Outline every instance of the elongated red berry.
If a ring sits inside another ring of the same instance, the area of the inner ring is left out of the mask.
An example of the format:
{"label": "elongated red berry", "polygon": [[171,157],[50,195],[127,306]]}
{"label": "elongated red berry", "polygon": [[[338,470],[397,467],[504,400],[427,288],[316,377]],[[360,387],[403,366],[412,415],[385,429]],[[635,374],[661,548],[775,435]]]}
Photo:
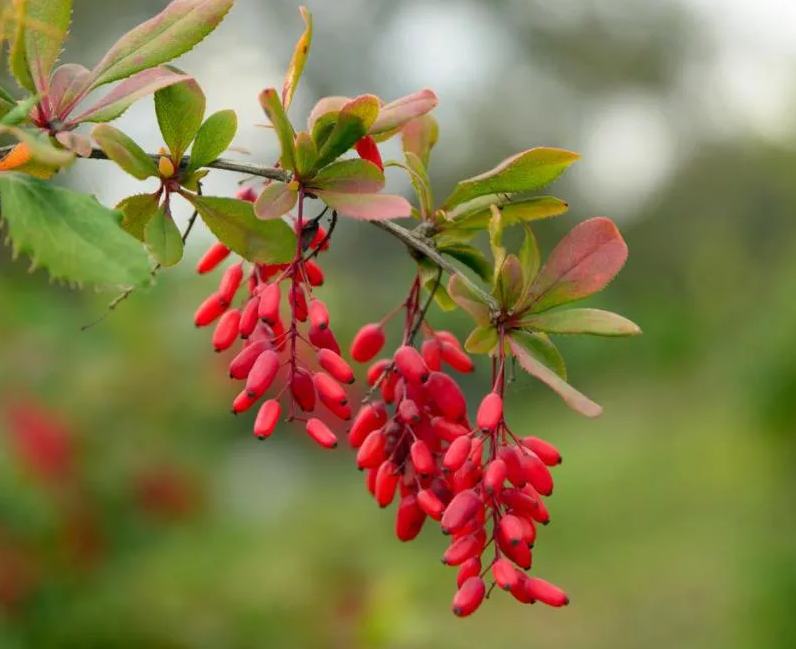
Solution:
{"label": "elongated red berry", "polygon": [[442,372],[431,372],[426,383],[426,391],[437,407],[443,416],[451,421],[457,421],[461,419],[466,415],[467,405],[465,397],[457,383],[448,375]]}
{"label": "elongated red berry", "polygon": [[347,397],[345,391],[340,384],[329,375],[324,372],[316,372],[313,376],[313,380],[317,394],[322,400],[341,405],[347,404]]}
{"label": "elongated red berry", "polygon": [[529,596],[533,599],[555,607],[565,606],[569,603],[569,599],[563,590],[548,581],[538,578],[532,577],[528,577],[525,583],[525,589]]}
{"label": "elongated red berry", "polygon": [[455,439],[450,445],[443,458],[443,466],[447,471],[454,472],[459,470],[464,464],[467,459],[471,449],[472,442],[470,437],[466,436],[462,436]]}
{"label": "elongated red berry", "polygon": [[226,270],[220,282],[218,292],[221,299],[228,304],[232,302],[237,291],[242,283],[243,275],[243,269],[242,264],[238,263],[231,266]]}
{"label": "elongated red berry", "polygon": [[197,267],[197,273],[202,274],[210,272],[220,265],[230,254],[230,249],[220,242],[216,242],[211,246],[198,262]]}
{"label": "elongated red berry", "polygon": [[366,135],[355,143],[355,149],[358,155],[364,160],[370,161],[383,171],[384,167],[382,159],[376,141],[370,136]]}
{"label": "elongated red berry", "polygon": [[290,391],[296,403],[300,409],[306,412],[313,411],[316,403],[316,394],[314,384],[312,378],[308,372],[302,369],[296,369],[291,378],[290,383]]}
{"label": "elongated red berry", "polygon": [[436,433],[442,440],[451,442],[460,437],[468,435],[469,433],[468,429],[459,424],[453,423],[442,417],[434,417],[431,421],[431,425]]}
{"label": "elongated red berry", "polygon": [[532,604],[536,601],[527,590],[527,583],[529,578],[525,573],[518,569],[516,569],[516,580],[510,591],[512,596],[521,603]]}
{"label": "elongated red berry", "polygon": [[369,366],[367,371],[366,378],[368,385],[372,387],[386,378],[386,373],[390,367],[392,362],[390,359],[380,359]]}
{"label": "elongated red berry", "polygon": [[[322,286],[324,283],[324,273],[318,264],[313,260],[307,260],[304,264],[304,268],[305,274],[310,286],[315,287]],[[328,242],[325,246],[328,247]]]}
{"label": "elongated red berry", "polygon": [[441,368],[441,362],[440,343],[435,339],[426,339],[421,346],[421,354],[426,364],[431,371],[439,371]]}
{"label": "elongated red berry", "polygon": [[341,351],[340,347],[331,329],[327,328],[322,330],[311,326],[309,329],[308,335],[310,343],[319,349],[328,349],[339,355],[340,355]]}
{"label": "elongated red berry", "polygon": [[473,489],[468,489],[457,494],[446,508],[441,520],[441,526],[443,533],[448,534],[456,533],[460,530],[483,510],[483,502],[477,493]]}
{"label": "elongated red berry", "polygon": [[319,329],[326,329],[329,325],[329,316],[328,311],[324,303],[320,300],[316,299],[312,299],[309,304],[308,309],[309,317],[311,325]]}
{"label": "elongated red berry", "polygon": [[399,480],[398,467],[394,462],[387,460],[380,465],[376,476],[375,493],[376,500],[380,507],[387,507],[394,499]]}
{"label": "elongated red berry", "polygon": [[420,532],[426,519],[426,514],[419,506],[417,502],[417,497],[413,494],[409,494],[402,497],[397,509],[396,516],[395,532],[397,537],[400,541],[407,542],[413,540]]}
{"label": "elongated red berry", "polygon": [[454,345],[447,341],[442,341],[440,348],[440,352],[442,360],[455,370],[465,374],[474,371],[474,364],[472,360],[458,345]]}
{"label": "elongated red berry", "polygon": [[321,399],[322,404],[336,417],[344,421],[348,421],[353,417],[353,412],[349,404],[342,404],[329,401],[325,399]]}
{"label": "elongated red berry", "polygon": [[375,430],[369,434],[359,448],[356,457],[357,466],[361,469],[368,468],[377,468],[386,460],[386,449],[387,439],[381,430]]}
{"label": "elongated red berry", "polygon": [[407,424],[416,424],[421,421],[422,417],[419,409],[416,403],[409,399],[403,399],[398,406],[398,414],[402,421]]}
{"label": "elongated red berry", "polygon": [[507,478],[513,484],[518,487],[522,487],[528,482],[522,464],[520,454],[514,446],[505,446],[498,449],[497,456],[504,461],[507,468]]}
{"label": "elongated red berry", "polygon": [[239,326],[241,314],[239,309],[233,309],[224,313],[219,320],[214,331],[212,340],[215,351],[220,352],[229,348],[237,338],[239,331]]}
{"label": "elongated red berry", "polygon": [[501,517],[498,522],[499,532],[503,535],[507,542],[513,545],[518,545],[523,542],[524,532],[524,528],[521,522],[515,515],[508,514]]}
{"label": "elongated red berry", "polygon": [[317,418],[310,418],[307,422],[305,427],[306,431],[311,438],[322,447],[330,449],[335,448],[338,442],[336,435],[331,430],[323,421]]}
{"label": "elongated red berry", "polygon": [[239,324],[239,335],[245,339],[250,337],[256,329],[258,322],[258,316],[259,296],[255,297],[252,297],[246,304],[242,312]]}
{"label": "elongated red berry", "polygon": [[298,286],[295,290],[291,289],[288,294],[289,303],[293,309],[296,319],[301,322],[306,322],[309,315],[308,310],[308,306],[305,294]]}
{"label": "elongated red berry", "polygon": [[350,445],[354,448],[359,448],[369,434],[385,425],[387,421],[387,413],[384,405],[379,402],[364,405],[361,407],[348,434],[348,440]]}
{"label": "elongated red berry", "polygon": [[271,343],[266,340],[258,340],[245,347],[231,362],[229,367],[230,377],[237,380],[242,380],[246,379],[258,357],[264,352],[272,348]]}
{"label": "elongated red berry", "polygon": [[196,327],[202,327],[207,326],[212,323],[222,315],[228,307],[228,302],[226,304],[219,293],[214,293],[207,298],[197,309],[194,316],[194,323]]}
{"label": "elongated red berry", "polygon": [[442,562],[447,565],[457,566],[474,557],[479,555],[482,549],[482,545],[474,534],[457,537],[446,550],[443,555]]}
{"label": "elongated red berry", "polygon": [[415,384],[424,383],[428,380],[430,372],[418,350],[409,345],[402,345],[394,354],[394,360],[397,370],[407,381]]}
{"label": "elongated red berry", "polygon": [[452,605],[452,612],[459,617],[465,617],[471,615],[481,604],[484,598],[486,591],[484,581],[479,577],[475,576],[467,579],[455,594]]}
{"label": "elongated red berry", "polygon": [[256,417],[253,431],[255,436],[260,439],[264,439],[270,436],[277,426],[281,413],[281,405],[276,399],[271,399],[264,402],[260,408]]}
{"label": "elongated red berry", "polygon": [[471,577],[475,577],[479,575],[482,568],[481,558],[477,556],[469,559],[460,565],[457,575],[457,587],[461,587],[465,581]]}
{"label": "elongated red berry", "polygon": [[502,419],[503,415],[503,399],[497,392],[491,392],[484,397],[479,406],[476,417],[476,426],[483,431],[487,432],[495,430]]}
{"label": "elongated red berry", "polygon": [[495,581],[498,587],[506,591],[510,591],[516,586],[518,579],[518,575],[517,570],[511,562],[504,558],[500,558],[495,561],[492,566],[492,573]]}
{"label": "elongated red berry", "polygon": [[272,350],[266,350],[256,360],[246,380],[246,391],[251,398],[258,399],[270,388],[278,372],[280,363],[278,354]]}
{"label": "elongated red berry", "polygon": [[348,384],[353,383],[355,378],[353,370],[343,358],[334,352],[328,349],[320,349],[317,356],[320,365],[328,374],[341,383]]}
{"label": "elongated red berry", "polygon": [[382,381],[380,390],[382,398],[386,403],[394,403],[396,396],[396,392],[399,379],[399,375],[394,372],[389,372],[384,381]]}
{"label": "elongated red berry", "polygon": [[233,414],[239,414],[249,409],[256,403],[257,399],[250,396],[246,390],[239,393],[233,402],[232,409]]}
{"label": "elongated red berry", "polygon": [[261,293],[258,308],[258,317],[267,324],[274,325],[279,319],[279,315],[281,296],[280,288],[278,283],[272,283],[267,285]]}
{"label": "elongated red berry", "polygon": [[521,466],[527,482],[531,484],[535,490],[544,496],[548,496],[552,494],[554,485],[552,476],[548,468],[536,454],[529,450],[520,454]]}
{"label": "elongated red berry", "polygon": [[520,439],[522,445],[534,452],[547,466],[554,466],[561,463],[562,457],[559,451],[550,443],[537,437],[530,436]]}
{"label": "elongated red berry", "polygon": [[504,461],[498,458],[490,462],[486,467],[483,478],[484,489],[488,495],[493,495],[499,493],[503,486],[507,477],[507,470]]}
{"label": "elongated red berry", "polygon": [[354,338],[351,345],[350,352],[351,357],[356,361],[360,363],[365,363],[369,361],[379,353],[383,347],[385,342],[385,335],[381,324],[376,323],[372,323],[363,326],[357,333]]}
{"label": "elongated red berry", "polygon": [[445,510],[445,505],[435,493],[430,489],[424,489],[419,491],[417,496],[418,500],[418,504],[429,517],[435,520],[439,521],[442,517]]}
{"label": "elongated red berry", "polygon": [[435,471],[435,464],[434,459],[428,446],[424,441],[419,439],[414,441],[410,448],[410,454],[411,460],[417,474],[422,477],[430,475]]}
{"label": "elongated red berry", "polygon": [[254,188],[250,187],[240,187],[236,192],[235,196],[239,200],[250,202],[255,202],[258,195]]}

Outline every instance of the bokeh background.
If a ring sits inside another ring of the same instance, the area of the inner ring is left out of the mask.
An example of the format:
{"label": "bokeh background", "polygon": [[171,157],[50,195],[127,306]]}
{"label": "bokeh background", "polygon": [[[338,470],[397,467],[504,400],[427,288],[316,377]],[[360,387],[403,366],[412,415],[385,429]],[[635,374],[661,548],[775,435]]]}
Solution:
{"label": "bokeh background", "polygon": [[[658,0],[482,0],[307,0],[317,22],[313,50],[291,114],[304,116],[321,95],[373,92],[387,99],[428,86],[438,91],[441,138],[431,160],[438,194],[526,146],[547,145],[574,149],[585,156],[552,190],[570,202],[571,213],[535,228],[546,251],[573,224],[599,213],[615,218],[629,243],[631,258],[616,282],[589,303],[620,312],[642,325],[644,336],[632,340],[562,340],[573,383],[606,407],[599,421],[580,420],[543,388],[520,376],[509,393],[509,414],[518,430],[550,439],[565,452],[551,505],[554,523],[543,530],[535,552],[536,573],[566,587],[573,603],[562,611],[521,605],[498,593],[476,616],[461,622],[448,612],[456,574],[438,561],[446,541],[429,528],[413,544],[401,545],[392,535],[393,513],[379,510],[369,497],[346,448],[329,455],[312,444],[300,429],[284,427],[264,445],[250,436],[251,415],[233,418],[228,407],[235,392],[205,332],[192,328],[193,309],[215,286],[216,278],[195,276],[191,267],[211,239],[198,229],[183,266],[162,275],[154,289],[136,294],[101,325],[81,334],[80,326],[100,315],[113,295],[58,286],[0,247],[0,645],[2,649],[151,647],[155,649],[532,647],[536,649],[789,649],[796,646],[796,515],[796,448],[796,6],[787,0]],[[252,152],[237,158],[272,161],[277,151],[255,100],[260,89],[279,84],[301,26],[295,1],[240,0],[225,24],[179,65],[196,76],[208,94],[208,110],[235,108],[242,124],[236,143]],[[330,281],[322,290],[341,340],[400,301],[413,268],[400,246],[373,227],[346,221],[323,262]],[[120,34],[165,6],[164,0],[115,1],[77,0],[65,60],[92,65]],[[143,189],[106,163],[78,162],[65,180],[109,203]],[[160,147],[151,101],[140,101],[117,124],[152,151]],[[237,177],[215,171],[206,184],[207,193],[232,193]],[[485,373],[463,381],[474,398],[483,391]],[[463,335],[469,322],[456,316],[443,321]],[[389,181],[398,192],[409,189],[398,175]]]}

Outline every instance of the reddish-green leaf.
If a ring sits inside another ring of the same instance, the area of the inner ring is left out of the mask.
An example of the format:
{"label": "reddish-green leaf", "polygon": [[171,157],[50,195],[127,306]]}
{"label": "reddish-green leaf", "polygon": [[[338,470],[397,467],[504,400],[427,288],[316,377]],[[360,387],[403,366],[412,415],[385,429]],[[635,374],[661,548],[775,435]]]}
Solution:
{"label": "reddish-green leaf", "polygon": [[641,330],[635,323],[617,314],[603,310],[587,308],[570,309],[526,317],[519,322],[520,326],[555,334],[587,334],[605,336],[629,336],[641,334]]}
{"label": "reddish-green leaf", "polygon": [[513,332],[508,339],[511,351],[522,367],[530,374],[543,382],[556,391],[570,408],[588,417],[595,417],[601,414],[602,408],[597,404],[571,386],[563,379],[532,355],[521,336]]}
{"label": "reddish-green leaf", "polygon": [[280,144],[281,154],[280,161],[283,168],[289,171],[295,170],[295,132],[286,114],[275,88],[268,88],[261,93],[259,98],[261,106],[274,128]]}
{"label": "reddish-green leaf", "polygon": [[[353,98],[342,96],[329,96],[320,99],[313,108],[310,113],[308,119],[308,130],[313,133],[319,120],[327,115],[339,113],[343,106],[350,102]],[[316,139],[316,144],[319,144]]]}
{"label": "reddish-green leaf", "polygon": [[304,32],[297,43],[290,63],[287,72],[285,81],[282,92],[282,101],[285,111],[287,111],[291,103],[294,92],[303,71],[312,41],[312,18],[311,14],[306,7],[302,6],[298,8],[306,26]]}
{"label": "reddish-green leaf", "polygon": [[365,136],[379,114],[379,99],[372,95],[361,95],[346,103],[340,110],[333,128],[319,149],[318,167],[322,167],[328,164],[352,148],[359,139]]}
{"label": "reddish-green leaf", "polygon": [[126,172],[139,180],[143,180],[149,177],[157,177],[159,173],[155,163],[138,144],[119,130],[107,124],[101,124],[94,127],[92,131],[92,136],[106,155]]}
{"label": "reddish-green leaf", "polygon": [[517,154],[505,160],[491,170],[480,175],[458,183],[453,192],[444,203],[443,209],[449,209],[454,206],[484,195],[500,193],[515,193],[537,191],[556,180],[566,169],[580,157],[578,154],[561,149],[540,147],[536,147]]}
{"label": "reddish-green leaf", "polygon": [[313,191],[317,190],[344,193],[370,194],[380,192],[384,187],[385,180],[382,171],[374,164],[369,161],[360,159],[348,159],[334,162],[324,167],[307,182],[307,187]]}
{"label": "reddish-green leaf", "polygon": [[450,296],[460,307],[472,316],[478,325],[485,326],[489,325],[490,321],[490,309],[472,289],[464,279],[458,273],[451,276],[447,289]]}
{"label": "reddish-green leaf", "polygon": [[489,262],[480,250],[474,246],[462,243],[454,243],[444,244],[440,243],[438,246],[439,251],[444,254],[452,257],[463,264],[474,272],[485,281],[492,281],[492,268]]}
{"label": "reddish-green leaf", "polygon": [[177,73],[164,67],[160,67],[143,71],[123,81],[103,98],[79,115],[69,119],[67,125],[71,127],[83,122],[107,122],[115,119],[125,112],[130,105],[139,99],[165,87],[191,78],[186,75]]}
{"label": "reddish-green leaf", "polygon": [[605,217],[595,217],[580,224],[567,234],[552,252],[522,304],[523,310],[537,312],[545,311],[556,306],[581,299],[601,290],[610,282],[623,266],[627,257],[627,247],[614,223]]}
{"label": "reddish-green leaf", "polygon": [[254,207],[254,211],[257,217],[263,220],[276,219],[282,216],[291,210],[296,203],[298,196],[298,188],[296,183],[283,183],[274,181],[265,187],[256,201]]}
{"label": "reddish-green leaf", "polygon": [[74,104],[82,98],[88,90],[91,80],[91,72],[83,66],[78,64],[65,64],[58,67],[53,74],[49,92],[50,99],[53,104],[55,113],[61,121],[65,120]]}
{"label": "reddish-green leaf", "polygon": [[172,0],[160,14],[130,31],[116,43],[93,70],[93,88],[130,76],[143,70],[163,64],[189,51],[215,29],[233,5],[234,0]]}
{"label": "reddish-green leaf", "polygon": [[82,157],[88,157],[91,155],[92,147],[90,139],[83,135],[73,131],[60,131],[55,134],[55,140],[67,150],[72,152]]}
{"label": "reddish-green leaf", "polygon": [[[567,380],[567,370],[563,357],[558,349],[547,334],[540,332],[521,331],[515,329],[511,333],[526,349],[533,357],[561,378]],[[506,348],[510,351],[510,346]]]}
{"label": "reddish-green leaf", "polygon": [[495,296],[503,308],[510,311],[522,296],[523,282],[523,274],[521,265],[519,260],[514,254],[509,254],[505,259],[496,280],[496,285]]}
{"label": "reddish-green leaf", "polygon": [[524,225],[525,235],[522,245],[519,252],[519,260],[523,275],[523,283],[522,296],[527,295],[538,274],[539,268],[541,264],[541,254],[534,234],[529,225]]}
{"label": "reddish-green leaf", "polygon": [[409,151],[416,156],[422,162],[425,167],[428,167],[430,154],[433,147],[437,142],[439,130],[437,121],[433,115],[427,113],[424,115],[411,120],[404,125],[402,129],[402,148],[405,154]]}
{"label": "reddish-green leaf", "polygon": [[407,217],[411,215],[412,209],[411,204],[402,196],[383,194],[353,194],[324,191],[313,192],[326,204],[343,215],[360,220],[384,220]]}
{"label": "reddish-green leaf", "polygon": [[[198,83],[192,77],[185,80],[157,90],[154,96],[156,115],[161,134],[172,155],[172,160],[180,160],[195,138],[203,121],[206,105],[205,95]],[[172,71],[178,74],[183,73],[169,66]]]}
{"label": "reddish-green leaf", "polygon": [[425,89],[416,93],[405,96],[381,106],[378,116],[369,131],[370,135],[374,136],[397,129],[412,120],[428,113],[438,104],[438,99],[434,92],[429,89]]}
{"label": "reddish-green leaf", "polygon": [[[27,62],[31,79],[36,90],[40,93],[46,94],[50,83],[50,74],[59,56],[68,31],[70,21],[72,0],[25,0],[24,5],[25,16],[24,45],[24,52]],[[3,15],[2,20],[7,19]],[[46,29],[39,27],[44,25]]]}
{"label": "reddish-green leaf", "polygon": [[237,131],[237,116],[233,110],[221,110],[209,116],[201,126],[192,145],[189,163],[187,170],[191,172],[209,164],[217,159],[230,145]]}

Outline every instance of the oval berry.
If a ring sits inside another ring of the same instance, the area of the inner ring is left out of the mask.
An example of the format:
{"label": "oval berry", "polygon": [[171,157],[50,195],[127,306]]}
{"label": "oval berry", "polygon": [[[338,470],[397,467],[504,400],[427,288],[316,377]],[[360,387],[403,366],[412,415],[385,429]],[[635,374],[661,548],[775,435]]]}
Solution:
{"label": "oval berry", "polygon": [[383,328],[380,323],[372,323],[363,326],[357,333],[354,338],[351,345],[350,354],[353,359],[360,363],[365,363],[369,361],[379,353],[383,347],[385,342],[385,336]]}
{"label": "oval berry", "polygon": [[258,412],[254,425],[254,435],[260,439],[264,439],[270,436],[277,426],[281,413],[281,406],[278,400],[272,399],[264,402]]}
{"label": "oval berry", "polygon": [[313,440],[321,446],[325,448],[332,449],[336,447],[338,442],[336,435],[331,430],[324,422],[317,418],[312,418],[307,421],[305,430]]}
{"label": "oval berry", "polygon": [[230,254],[230,249],[220,242],[216,242],[211,246],[198,262],[196,270],[200,274],[204,274],[210,272],[220,265]]}
{"label": "oval berry", "polygon": [[486,590],[484,582],[479,576],[474,576],[467,579],[455,594],[452,605],[452,612],[459,617],[465,617],[471,615],[481,604],[484,598]]}

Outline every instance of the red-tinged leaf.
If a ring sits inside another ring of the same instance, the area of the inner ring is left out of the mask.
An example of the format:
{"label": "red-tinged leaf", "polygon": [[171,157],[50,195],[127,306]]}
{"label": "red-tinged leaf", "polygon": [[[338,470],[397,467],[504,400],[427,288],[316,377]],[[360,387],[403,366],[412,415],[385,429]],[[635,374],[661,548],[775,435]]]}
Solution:
{"label": "red-tinged leaf", "polygon": [[641,334],[641,330],[635,323],[617,314],[599,309],[581,308],[583,309],[570,309],[523,318],[518,325],[524,328],[533,329],[553,334],[587,334],[605,336],[629,336]]}
{"label": "red-tinged leaf", "polygon": [[139,99],[168,86],[191,78],[186,75],[177,73],[164,67],[158,67],[141,72],[123,81],[102,99],[79,115],[68,120],[67,126],[71,127],[83,122],[107,122],[115,119],[125,112],[130,105]]}
{"label": "red-tinged leaf", "polygon": [[438,99],[435,93],[429,89],[425,89],[416,93],[408,95],[383,105],[379,111],[378,117],[369,130],[369,135],[376,135],[399,128],[411,120],[419,117],[428,113],[438,105]]}
{"label": "red-tinged leaf", "polygon": [[444,204],[443,209],[448,210],[454,206],[488,194],[531,192],[541,189],[559,178],[566,168],[579,159],[580,155],[563,149],[536,147],[517,154],[505,160],[491,170],[469,179],[459,182]]}
{"label": "red-tinged leaf", "polygon": [[56,141],[62,145],[66,149],[82,157],[88,157],[91,155],[92,147],[90,139],[84,135],[71,131],[60,131],[55,134]]}
{"label": "red-tinged leaf", "polygon": [[116,128],[106,124],[100,124],[92,129],[92,136],[106,155],[126,172],[137,179],[142,180],[159,175],[157,166],[141,147],[126,135]]}
{"label": "red-tinged leaf", "polygon": [[536,239],[529,225],[524,225],[525,235],[518,257],[523,274],[523,282],[522,295],[525,296],[529,291],[538,274],[541,263],[541,254]]}
{"label": "red-tinged leaf", "polygon": [[296,183],[291,183],[271,182],[262,192],[256,201],[254,207],[254,212],[259,219],[266,220],[279,218],[291,210],[296,203],[298,196],[298,189]]}
{"label": "red-tinged leaf", "polygon": [[172,0],[161,13],[130,31],[117,42],[102,59],[92,72],[93,79],[92,88],[129,77],[136,73],[165,63],[189,51],[215,29],[233,5],[234,0]]}
{"label": "red-tinged leaf", "polygon": [[314,192],[315,190],[342,193],[371,194],[380,192],[384,187],[385,180],[383,174],[379,168],[371,162],[360,159],[349,159],[334,162],[321,169],[318,173],[307,182],[307,188]]}
{"label": "red-tinged leaf", "polygon": [[91,80],[91,72],[83,66],[78,64],[66,64],[58,67],[53,74],[50,89],[50,99],[53,104],[55,113],[61,121],[65,120],[72,108],[88,91]]}
{"label": "red-tinged leaf", "polygon": [[286,112],[292,102],[292,98],[304,68],[308,55],[312,39],[312,15],[306,7],[302,6],[298,8],[306,26],[304,32],[297,43],[290,63],[287,72],[285,81],[282,92],[282,103]]}
{"label": "red-tinged leaf", "polygon": [[[24,0],[25,23],[24,36],[24,51],[32,81],[38,93],[46,94],[50,84],[50,74],[60,54],[63,43],[67,35],[71,16],[72,0]],[[47,26],[45,30],[39,29],[39,25]],[[0,19],[5,21],[7,17],[3,15]]]}
{"label": "red-tinged leaf", "polygon": [[447,287],[448,293],[452,300],[464,310],[471,315],[479,326],[488,326],[490,323],[490,309],[471,288],[462,276],[457,273],[451,276]]}
{"label": "red-tinged leaf", "polygon": [[595,217],[580,224],[567,234],[552,252],[520,307],[524,311],[539,312],[587,297],[603,289],[610,282],[623,266],[627,257],[627,247],[614,223],[606,217]]}
{"label": "red-tinged leaf", "polygon": [[518,258],[514,254],[509,254],[505,259],[496,280],[496,295],[502,307],[508,310],[512,310],[515,304],[521,299],[524,282],[522,267]]}
{"label": "red-tinged leaf", "polygon": [[366,134],[378,116],[380,106],[378,98],[372,95],[361,95],[343,105],[338,114],[334,126],[322,145],[319,145],[319,158],[317,162],[318,167],[322,167],[328,164],[352,148],[360,138]]}
{"label": "red-tinged leaf", "polygon": [[284,169],[291,171],[295,169],[295,132],[286,114],[275,88],[268,88],[261,93],[259,98],[261,106],[273,126],[279,141],[281,150],[280,163]]}
{"label": "red-tinged leaf", "polygon": [[430,153],[437,141],[439,132],[438,124],[434,116],[429,113],[409,121],[402,127],[402,148],[405,154],[412,153],[422,162],[425,167],[428,167]]}
{"label": "red-tinged leaf", "polygon": [[601,414],[602,408],[578,391],[538,360],[530,353],[517,335],[511,334],[507,339],[512,353],[526,372],[543,382],[559,394],[568,406],[577,412],[588,417],[595,417]]}
{"label": "red-tinged leaf", "polygon": [[322,98],[318,101],[311,111],[308,118],[308,131],[313,132],[318,121],[325,115],[332,113],[339,113],[343,106],[352,101],[352,98],[343,96],[331,96]]}
{"label": "red-tinged leaf", "polygon": [[352,194],[324,191],[316,191],[315,194],[332,209],[348,217],[364,220],[385,220],[397,218],[404,218],[410,216],[412,211],[411,204],[402,196],[383,194]]}

